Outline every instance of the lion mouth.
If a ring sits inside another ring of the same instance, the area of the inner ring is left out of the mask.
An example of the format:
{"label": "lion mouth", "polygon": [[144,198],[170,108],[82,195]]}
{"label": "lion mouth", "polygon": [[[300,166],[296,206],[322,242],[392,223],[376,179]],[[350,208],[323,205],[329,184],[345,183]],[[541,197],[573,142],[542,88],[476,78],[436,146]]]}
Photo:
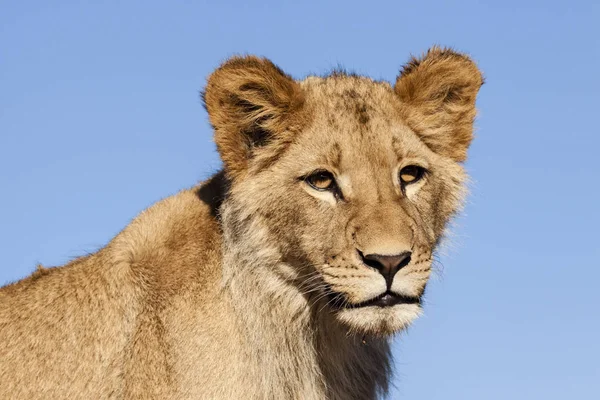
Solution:
{"label": "lion mouth", "polygon": [[339,293],[330,293],[331,304],[338,308],[354,309],[372,306],[384,308],[400,304],[420,304],[421,300],[420,297],[403,295],[391,292],[392,291],[387,291],[371,299],[358,303],[351,303],[341,297]]}

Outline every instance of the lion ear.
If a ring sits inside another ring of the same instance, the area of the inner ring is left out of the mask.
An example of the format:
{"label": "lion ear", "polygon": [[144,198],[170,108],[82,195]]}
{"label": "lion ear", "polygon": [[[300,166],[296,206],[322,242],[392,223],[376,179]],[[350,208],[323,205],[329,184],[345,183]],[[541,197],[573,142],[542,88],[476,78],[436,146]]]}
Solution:
{"label": "lion ear", "polygon": [[469,57],[451,50],[433,46],[423,57],[413,58],[403,68],[396,81],[395,91],[404,104],[403,116],[409,125],[433,151],[460,162],[466,160],[467,150],[473,136],[473,123],[476,113],[475,102],[478,91],[483,82],[483,77],[476,65]]}
{"label": "lion ear", "polygon": [[298,83],[269,60],[252,56],[231,58],[214,71],[209,78],[202,97],[215,133],[215,142],[228,173],[234,177],[247,169],[249,160],[264,148],[269,148],[271,143],[285,141],[292,131],[299,128],[301,121],[300,114],[304,101],[302,89]]}

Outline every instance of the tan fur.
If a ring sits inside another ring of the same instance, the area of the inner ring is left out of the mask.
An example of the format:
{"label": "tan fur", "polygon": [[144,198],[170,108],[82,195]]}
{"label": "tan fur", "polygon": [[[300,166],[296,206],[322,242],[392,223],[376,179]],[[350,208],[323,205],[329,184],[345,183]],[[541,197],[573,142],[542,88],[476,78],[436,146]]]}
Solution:
{"label": "tan fur", "polygon": [[[209,78],[204,97],[225,170],[199,186],[163,200],[142,213],[102,250],[58,268],[39,268],[32,276],[0,289],[0,398],[231,399],[374,399],[387,390],[391,371],[389,336],[405,328],[421,312],[419,303],[403,303],[388,307],[355,307],[383,293],[387,288],[382,275],[361,261],[359,254],[391,254],[412,250],[411,262],[397,273],[389,290],[414,300],[422,297],[431,267],[431,257],[449,219],[460,206],[465,175],[461,164],[472,136],[475,96],[482,81],[480,72],[466,56],[434,47],[424,58],[411,60],[394,85],[340,72],[295,81],[266,59],[239,56],[225,63]],[[303,179],[320,168],[334,173],[340,193],[317,192]],[[428,170],[421,182],[403,188],[397,178],[400,168],[416,163]]]}
{"label": "tan fur", "polygon": [[483,78],[476,65],[467,57],[449,50],[433,46],[423,58],[412,58],[398,77],[395,88],[396,92],[407,106],[402,112],[407,123],[423,140],[433,150],[459,161],[465,161],[467,149],[472,139],[473,121],[475,117],[474,105],[477,93],[483,82]]}

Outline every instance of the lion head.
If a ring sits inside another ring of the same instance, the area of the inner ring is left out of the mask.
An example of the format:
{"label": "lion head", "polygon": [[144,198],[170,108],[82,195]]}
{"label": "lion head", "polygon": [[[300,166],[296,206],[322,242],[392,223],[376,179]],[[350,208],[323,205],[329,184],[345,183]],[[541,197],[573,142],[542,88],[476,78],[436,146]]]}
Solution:
{"label": "lion head", "polygon": [[[390,334],[403,328],[420,314],[422,296],[431,272],[432,256],[449,220],[460,206],[465,175],[462,165],[472,138],[476,95],[482,83],[482,74],[467,56],[446,49],[432,48],[424,56],[410,60],[401,71],[394,85],[339,71],[324,77],[311,76],[301,81],[294,80],[268,60],[251,56],[231,58],[210,76],[203,96],[230,185],[228,198],[231,204],[224,228],[226,237],[239,244],[249,259],[269,246],[275,266],[273,272],[292,284],[309,300],[306,304],[319,304],[319,312],[327,312],[350,329],[364,333]],[[252,241],[249,237],[261,230],[262,241]]]}

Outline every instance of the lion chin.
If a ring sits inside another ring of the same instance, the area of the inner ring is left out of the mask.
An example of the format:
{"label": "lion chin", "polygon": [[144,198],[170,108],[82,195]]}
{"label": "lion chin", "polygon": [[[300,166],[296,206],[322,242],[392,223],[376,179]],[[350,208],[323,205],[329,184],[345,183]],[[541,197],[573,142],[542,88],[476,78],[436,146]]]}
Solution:
{"label": "lion chin", "polygon": [[421,296],[402,295],[388,290],[368,300],[357,303],[353,303],[346,300],[339,300],[345,297],[340,294],[330,293],[328,305],[332,310],[339,322],[354,332],[364,335],[381,336],[389,336],[399,332],[406,328],[422,314]]}
{"label": "lion chin", "polygon": [[352,330],[360,334],[380,336],[388,336],[398,332],[406,328],[417,318],[421,315],[422,311],[419,304],[398,304],[396,305],[383,307],[374,305],[355,308],[342,308],[336,311],[336,315],[337,319]]}

